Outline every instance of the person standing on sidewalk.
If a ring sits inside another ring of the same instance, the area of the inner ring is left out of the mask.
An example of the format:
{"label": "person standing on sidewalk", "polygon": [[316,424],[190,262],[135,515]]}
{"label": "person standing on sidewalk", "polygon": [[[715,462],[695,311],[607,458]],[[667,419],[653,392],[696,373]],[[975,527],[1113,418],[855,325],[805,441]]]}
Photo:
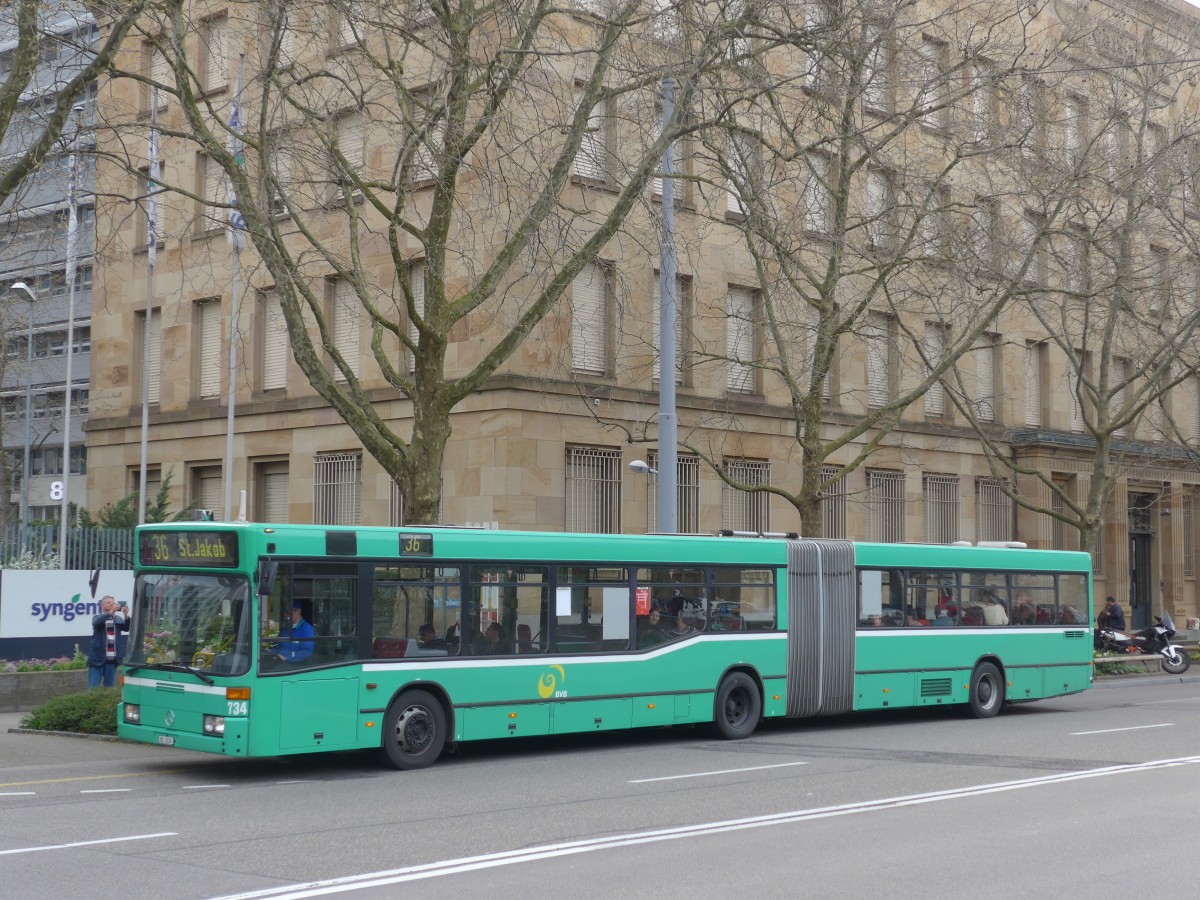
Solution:
{"label": "person standing on sidewalk", "polygon": [[123,632],[127,633],[130,628],[128,612],[124,605],[119,606],[113,596],[109,595],[101,599],[101,611],[92,618],[93,631],[87,656],[88,668],[88,688],[101,686],[110,687],[115,685],[117,667],[122,659],[125,641]]}

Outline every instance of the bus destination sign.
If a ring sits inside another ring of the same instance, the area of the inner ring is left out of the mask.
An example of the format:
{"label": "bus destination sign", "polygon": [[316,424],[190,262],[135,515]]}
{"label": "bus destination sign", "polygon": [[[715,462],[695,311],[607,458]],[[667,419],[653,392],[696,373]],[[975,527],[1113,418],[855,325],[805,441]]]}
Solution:
{"label": "bus destination sign", "polygon": [[402,557],[433,557],[433,535],[426,533],[401,533],[399,539],[400,545],[398,554]]}
{"label": "bus destination sign", "polygon": [[139,562],[145,566],[172,566],[236,568],[238,564],[238,545],[236,532],[226,531],[183,531],[161,532],[142,532],[139,537]]}

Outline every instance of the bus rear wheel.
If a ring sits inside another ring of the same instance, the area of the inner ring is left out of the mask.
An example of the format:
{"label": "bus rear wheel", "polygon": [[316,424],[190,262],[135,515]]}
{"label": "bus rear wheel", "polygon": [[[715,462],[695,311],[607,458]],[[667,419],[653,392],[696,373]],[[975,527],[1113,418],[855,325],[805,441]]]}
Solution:
{"label": "bus rear wheel", "polygon": [[733,740],[749,737],[756,728],[762,713],[762,701],[756,684],[748,675],[735,671],[724,678],[717,689],[714,706],[714,727],[720,737]]}
{"label": "bus rear wheel", "polygon": [[447,722],[444,707],[433,695],[425,691],[415,690],[406,692],[394,701],[385,716],[381,750],[386,761],[397,769],[410,770],[428,767],[438,759],[446,743]]}
{"label": "bus rear wheel", "polygon": [[996,716],[1003,706],[1005,693],[1004,681],[997,667],[989,662],[981,662],[975,668],[972,674],[969,687],[969,708],[972,715],[977,718],[988,718]]}

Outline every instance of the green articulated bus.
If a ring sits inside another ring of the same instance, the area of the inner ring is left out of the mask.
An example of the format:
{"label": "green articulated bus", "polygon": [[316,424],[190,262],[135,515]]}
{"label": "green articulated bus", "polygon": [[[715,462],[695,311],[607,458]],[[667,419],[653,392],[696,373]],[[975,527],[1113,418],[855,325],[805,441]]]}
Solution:
{"label": "green articulated bus", "polygon": [[1090,559],[1085,553],[1027,550],[1019,546],[875,544],[778,536],[637,535],[512,532],[446,527],[369,528],[198,522],[139,527],[133,621],[124,667],[118,733],[128,739],[246,758],[374,747],[401,770],[428,766],[448,747],[464,741],[706,722],[723,738],[749,737],[762,717],[805,717],[887,708],[960,704],[980,718],[996,715],[1004,704],[1084,691],[1092,680]]}

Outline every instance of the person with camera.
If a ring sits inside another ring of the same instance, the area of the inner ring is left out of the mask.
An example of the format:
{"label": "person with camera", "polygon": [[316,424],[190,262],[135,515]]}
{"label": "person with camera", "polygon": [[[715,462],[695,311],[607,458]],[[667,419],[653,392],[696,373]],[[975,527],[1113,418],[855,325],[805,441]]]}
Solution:
{"label": "person with camera", "polygon": [[113,596],[107,595],[101,599],[100,610],[92,619],[93,632],[87,656],[88,670],[88,688],[102,686],[115,687],[117,669],[123,656],[125,641],[124,633],[128,633],[130,626],[128,609],[125,602],[118,604]]}

